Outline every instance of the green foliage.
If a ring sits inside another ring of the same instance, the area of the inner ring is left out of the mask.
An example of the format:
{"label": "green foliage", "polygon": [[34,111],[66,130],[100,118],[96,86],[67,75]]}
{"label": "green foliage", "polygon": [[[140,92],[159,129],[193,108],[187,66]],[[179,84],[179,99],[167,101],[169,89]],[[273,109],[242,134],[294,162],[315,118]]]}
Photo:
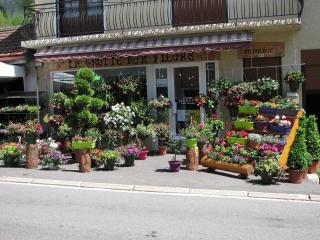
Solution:
{"label": "green foliage", "polygon": [[83,80],[89,83],[89,84],[93,82],[95,78],[95,75],[94,71],[93,71],[89,68],[82,68],[78,70],[76,74],[76,79],[79,80]]}
{"label": "green foliage", "polygon": [[77,118],[76,121],[78,121],[78,125],[81,129],[85,130],[86,128],[90,128],[97,124],[98,123],[98,119],[96,115],[92,113],[88,110],[83,110],[85,111],[82,111],[77,114]]}
{"label": "green foliage", "polygon": [[120,158],[120,153],[118,151],[112,150],[105,150],[102,154],[100,160],[100,162],[106,166],[113,166],[118,163],[118,162]]}
{"label": "green foliage", "polygon": [[104,100],[97,98],[91,98],[90,109],[92,111],[99,111],[103,109],[103,108],[107,106],[107,104]]}
{"label": "green foliage", "polygon": [[0,28],[2,28],[12,26],[17,26],[21,25],[23,21],[23,17],[22,16],[18,16],[12,17],[8,16],[7,12],[4,10],[0,8]]}
{"label": "green foliage", "polygon": [[131,110],[135,113],[134,119],[133,120],[135,124],[143,124],[147,125],[151,123],[152,123],[153,119],[151,110],[146,100],[145,99],[141,99],[137,101],[131,101],[129,107],[130,105]]}
{"label": "green foliage", "polygon": [[305,130],[301,127],[299,127],[297,131],[296,137],[294,141],[293,145],[289,154],[288,161],[287,165],[289,169],[298,170],[304,170],[308,168],[309,166],[311,156],[310,155],[307,151],[306,139]]}
{"label": "green foliage", "polygon": [[228,90],[231,88],[232,84],[232,83],[227,80],[228,79],[222,78],[216,81],[216,88],[220,96],[223,96],[227,95]]}
{"label": "green foliage", "polygon": [[255,172],[256,175],[265,176],[275,176],[275,175],[280,173],[282,169],[281,170],[281,165],[279,160],[277,159],[268,159],[259,162],[256,167]]}
{"label": "green foliage", "polygon": [[180,131],[181,135],[182,135],[186,138],[189,139],[199,139],[201,135],[200,129],[199,128],[192,125],[188,127],[183,129]]}
{"label": "green foliage", "polygon": [[77,93],[77,95],[84,95],[93,96],[94,92],[91,88],[90,85],[90,83],[84,79],[76,79],[75,82],[75,89]]}
{"label": "green foliage", "polygon": [[100,142],[102,138],[102,134],[98,129],[94,128],[92,128],[88,129],[85,133],[85,136],[91,138],[91,139],[95,139],[97,143],[101,143]]}
{"label": "green foliage", "polygon": [[150,124],[151,125],[138,124],[136,128],[134,130],[135,133],[140,140],[144,140],[149,137],[155,138],[156,133],[153,126]]}
{"label": "green foliage", "polygon": [[118,147],[119,147],[121,140],[121,132],[116,130],[110,129],[111,130],[107,130],[102,134],[101,147],[101,148],[106,149],[115,149]]}
{"label": "green foliage", "polygon": [[306,138],[307,150],[312,156],[312,160],[315,161],[320,160],[320,135],[318,129],[317,123],[317,119],[315,115],[310,115],[306,121],[305,119]]}
{"label": "green foliage", "polygon": [[68,124],[64,124],[60,126],[59,126],[57,134],[59,138],[67,140],[70,140],[72,137],[72,128],[67,125]]}
{"label": "green foliage", "polygon": [[76,108],[80,110],[83,109],[87,109],[89,106],[91,102],[91,97],[89,96],[83,95],[79,95],[81,96],[77,96],[74,101],[75,105],[74,103],[74,108]]}
{"label": "green foliage", "polygon": [[74,100],[71,98],[67,98],[66,100],[65,98],[64,105],[64,106],[67,110],[72,111],[74,104]]}
{"label": "green foliage", "polygon": [[287,84],[296,83],[300,84],[304,82],[305,81],[305,77],[303,73],[300,71],[295,70],[291,72],[289,72],[287,73],[284,79]]}
{"label": "green foliage", "polygon": [[223,121],[219,120],[213,120],[211,119],[206,122],[204,128],[202,129],[202,133],[206,138],[207,136],[208,141],[213,142],[217,141],[219,136],[221,130],[222,131],[223,130],[225,126]]}

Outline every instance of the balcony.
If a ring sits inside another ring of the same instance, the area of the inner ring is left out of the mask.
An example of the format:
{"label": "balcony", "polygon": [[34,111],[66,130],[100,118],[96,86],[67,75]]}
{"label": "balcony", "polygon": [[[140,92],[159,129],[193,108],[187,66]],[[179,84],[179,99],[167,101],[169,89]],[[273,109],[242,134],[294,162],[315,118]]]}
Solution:
{"label": "balcony", "polygon": [[72,0],[58,0],[57,3],[32,5],[25,8],[24,32],[26,36],[27,40],[55,38],[106,33],[123,32],[131,30],[166,29],[187,26],[195,26],[199,25],[231,23],[238,24],[242,22],[255,22],[269,20],[294,19],[300,19],[303,11],[304,0]]}

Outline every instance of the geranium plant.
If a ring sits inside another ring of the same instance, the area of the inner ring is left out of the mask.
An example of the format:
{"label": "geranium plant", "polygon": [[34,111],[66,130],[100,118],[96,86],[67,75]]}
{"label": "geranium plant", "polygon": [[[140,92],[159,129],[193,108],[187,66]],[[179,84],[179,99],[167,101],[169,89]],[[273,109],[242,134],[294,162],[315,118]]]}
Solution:
{"label": "geranium plant", "polygon": [[228,131],[226,134],[226,136],[231,137],[241,138],[245,138],[248,137],[249,133],[248,132],[243,130],[242,131],[238,131],[230,130],[232,131]]}

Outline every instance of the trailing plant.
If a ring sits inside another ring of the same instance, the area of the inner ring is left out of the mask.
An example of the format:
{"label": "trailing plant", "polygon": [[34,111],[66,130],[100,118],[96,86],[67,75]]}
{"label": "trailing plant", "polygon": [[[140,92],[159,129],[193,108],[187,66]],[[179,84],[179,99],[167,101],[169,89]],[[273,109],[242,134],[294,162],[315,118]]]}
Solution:
{"label": "trailing plant", "polygon": [[137,101],[131,101],[129,106],[131,108],[135,115],[133,119],[134,124],[143,124],[147,125],[153,122],[153,118],[151,110],[147,103],[146,99],[141,99]]}
{"label": "trailing plant", "polygon": [[123,95],[128,95],[133,94],[140,95],[141,79],[141,78],[136,76],[130,75],[131,76],[121,77],[117,83],[117,85],[119,89]]}
{"label": "trailing plant", "polygon": [[256,176],[269,177],[273,177],[278,174],[281,173],[282,170],[280,162],[278,159],[266,159],[268,160],[263,160],[258,163],[255,168],[255,174]]}
{"label": "trailing plant", "polygon": [[163,123],[158,123],[160,124],[155,124],[154,127],[156,134],[156,136],[160,139],[165,139],[169,138],[170,134],[170,130],[168,125]]}
{"label": "trailing plant", "polygon": [[305,125],[306,137],[307,151],[312,155],[312,159],[313,161],[317,161],[320,160],[320,135],[318,129],[317,123],[317,119],[315,115],[310,115],[306,121]]}
{"label": "trailing plant", "polygon": [[284,79],[287,84],[297,83],[300,84],[304,83],[305,79],[305,78],[304,74],[300,71],[294,70],[295,71],[288,72],[285,77]]}
{"label": "trailing plant", "polygon": [[155,98],[148,103],[148,104],[152,109],[156,109],[167,108],[171,106],[171,102],[170,102],[169,98],[166,97],[162,95],[161,95],[157,98]]}
{"label": "trailing plant", "polygon": [[112,166],[116,165],[119,162],[120,154],[118,151],[114,150],[106,150],[101,154],[100,161],[99,159],[100,163],[101,163],[106,166]]}
{"label": "trailing plant", "polygon": [[223,121],[219,120],[213,120],[211,119],[207,121],[202,129],[202,136],[203,134],[207,138],[209,142],[216,142],[219,138],[220,132],[225,129],[224,128],[225,126]]}

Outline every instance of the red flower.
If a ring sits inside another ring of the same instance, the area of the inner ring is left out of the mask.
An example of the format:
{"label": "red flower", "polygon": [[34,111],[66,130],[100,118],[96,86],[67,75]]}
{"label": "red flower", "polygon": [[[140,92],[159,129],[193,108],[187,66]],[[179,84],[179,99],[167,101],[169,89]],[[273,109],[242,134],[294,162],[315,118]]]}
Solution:
{"label": "red flower", "polygon": [[226,135],[230,137],[232,137],[233,136],[235,132],[232,130],[230,131],[228,131]]}
{"label": "red flower", "polygon": [[36,124],[36,133],[41,134],[43,133],[43,128],[40,124]]}
{"label": "red flower", "polygon": [[217,120],[218,118],[217,114],[212,114],[212,118],[213,120]]}

